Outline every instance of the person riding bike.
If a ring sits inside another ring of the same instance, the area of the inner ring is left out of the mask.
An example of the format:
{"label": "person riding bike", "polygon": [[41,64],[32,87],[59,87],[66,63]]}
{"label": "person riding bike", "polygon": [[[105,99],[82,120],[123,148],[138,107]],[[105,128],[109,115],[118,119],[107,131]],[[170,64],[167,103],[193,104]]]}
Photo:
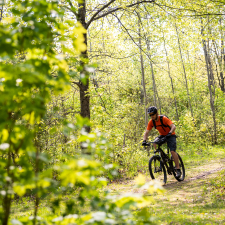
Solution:
{"label": "person riding bike", "polygon": [[160,116],[159,117],[157,108],[154,106],[152,106],[148,108],[148,113],[151,118],[151,119],[148,124],[147,128],[145,132],[142,145],[145,146],[147,142],[146,141],[148,137],[150,130],[154,127],[158,130],[160,135],[155,139],[153,145],[156,151],[157,147],[157,144],[162,144],[166,142],[167,142],[167,145],[170,150],[176,166],[177,171],[176,176],[178,179],[181,175],[181,169],[180,171],[178,156],[176,152],[176,137],[175,132],[174,132],[176,128],[172,121],[165,116]]}

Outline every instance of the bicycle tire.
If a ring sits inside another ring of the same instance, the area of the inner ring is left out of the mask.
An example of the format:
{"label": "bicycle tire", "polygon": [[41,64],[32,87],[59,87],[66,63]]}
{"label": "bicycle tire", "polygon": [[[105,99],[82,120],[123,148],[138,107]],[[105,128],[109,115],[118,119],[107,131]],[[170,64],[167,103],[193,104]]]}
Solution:
{"label": "bicycle tire", "polygon": [[176,172],[175,163],[171,155],[171,160],[173,164],[173,169],[174,167],[173,172],[173,174],[176,180],[178,180],[180,182],[184,180],[185,176],[185,169],[181,156],[177,153],[179,161],[179,165],[181,172],[181,177],[177,178],[176,176]]}
{"label": "bicycle tire", "polygon": [[152,156],[149,161],[149,170],[151,178],[154,179],[158,180],[163,183],[166,184],[167,180],[167,175],[164,163],[162,162],[160,157],[158,156]]}

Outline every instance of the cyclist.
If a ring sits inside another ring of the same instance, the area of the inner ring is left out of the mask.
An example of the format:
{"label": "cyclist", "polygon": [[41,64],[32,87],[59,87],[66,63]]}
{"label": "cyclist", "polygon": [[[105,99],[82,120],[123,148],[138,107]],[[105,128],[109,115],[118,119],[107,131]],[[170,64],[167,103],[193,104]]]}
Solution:
{"label": "cyclist", "polygon": [[142,145],[145,146],[147,142],[146,141],[148,137],[150,130],[154,127],[158,130],[160,135],[155,139],[153,145],[156,150],[157,148],[157,144],[162,144],[166,142],[167,142],[167,145],[170,150],[176,166],[177,171],[176,176],[177,179],[181,176],[181,172],[180,170],[178,156],[176,152],[176,137],[175,132],[174,132],[176,128],[172,121],[165,116],[159,116],[158,113],[156,106],[152,106],[148,108],[148,113],[151,118],[151,119],[148,124],[147,128],[145,132]]}

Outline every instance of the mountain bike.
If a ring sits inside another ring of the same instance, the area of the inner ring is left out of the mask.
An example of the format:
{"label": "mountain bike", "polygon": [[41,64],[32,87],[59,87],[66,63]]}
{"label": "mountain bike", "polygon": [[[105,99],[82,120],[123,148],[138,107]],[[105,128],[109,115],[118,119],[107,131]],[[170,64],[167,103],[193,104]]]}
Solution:
{"label": "mountain bike", "polygon": [[[178,177],[176,177],[176,168],[175,163],[170,152],[168,148],[167,149],[167,154],[165,153],[161,147],[162,144],[159,144],[157,149],[154,151],[154,155],[149,159],[149,170],[151,178],[154,179],[160,180],[162,182],[166,183],[167,181],[167,172],[169,176],[170,175],[174,175],[175,179],[179,181],[179,182],[184,180],[185,176],[185,169],[184,164],[180,155],[177,153],[179,161],[179,166],[181,171],[181,175],[178,179]],[[145,146],[150,146],[150,143],[155,143],[153,142],[149,142],[145,144],[147,145]]]}

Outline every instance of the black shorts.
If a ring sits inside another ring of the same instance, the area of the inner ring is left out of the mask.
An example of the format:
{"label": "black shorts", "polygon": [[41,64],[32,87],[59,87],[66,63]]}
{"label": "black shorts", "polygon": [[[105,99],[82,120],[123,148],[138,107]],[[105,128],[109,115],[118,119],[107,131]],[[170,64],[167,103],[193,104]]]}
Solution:
{"label": "black shorts", "polygon": [[[166,138],[167,146],[170,150],[170,151],[174,151],[175,153],[176,149],[176,135],[171,135],[171,136]],[[164,137],[163,135],[160,135],[155,139],[159,138],[160,139]]]}

